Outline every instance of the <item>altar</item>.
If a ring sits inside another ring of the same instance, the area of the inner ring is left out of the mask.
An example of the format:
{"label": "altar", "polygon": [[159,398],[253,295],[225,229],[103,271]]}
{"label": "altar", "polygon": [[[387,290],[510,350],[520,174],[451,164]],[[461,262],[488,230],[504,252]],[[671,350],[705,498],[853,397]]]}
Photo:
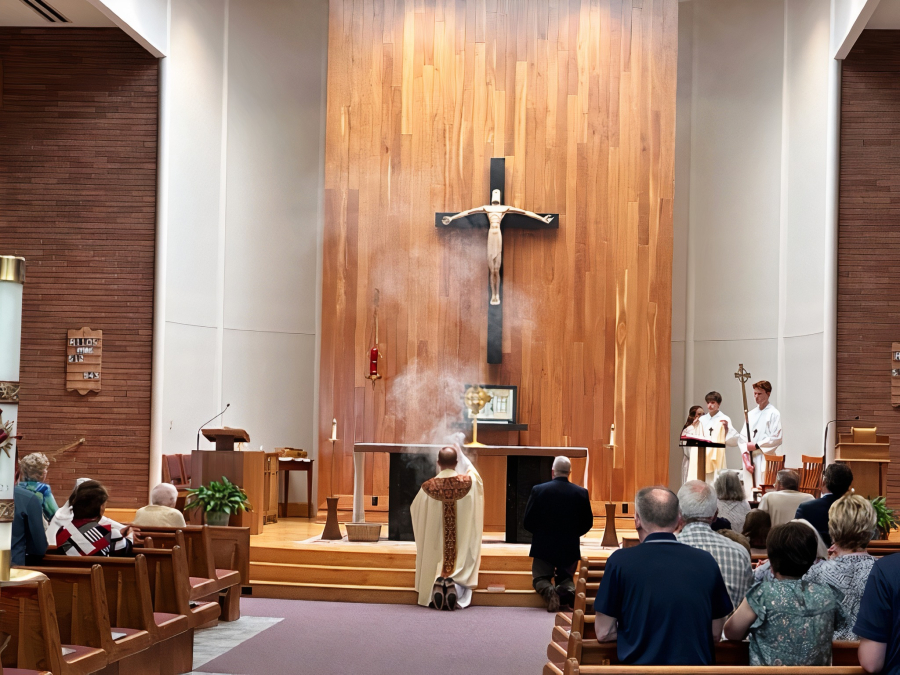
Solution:
{"label": "altar", "polygon": [[[413,541],[413,534],[410,507],[422,483],[437,475],[436,456],[442,445],[424,444],[358,443],[354,444],[354,464],[355,472],[353,502],[353,521],[363,521],[364,465],[366,453],[390,453],[389,477],[388,540]],[[505,493],[506,513],[505,542],[510,543],[531,543],[531,534],[525,530],[522,524],[526,504],[533,486],[551,480],[552,464],[554,457],[562,455],[572,458],[586,458],[588,449],[583,447],[491,446],[468,446],[464,450],[479,471],[479,459],[487,457],[506,457],[506,488]],[[490,499],[502,499],[501,495],[491,494],[485,485],[485,503]]]}

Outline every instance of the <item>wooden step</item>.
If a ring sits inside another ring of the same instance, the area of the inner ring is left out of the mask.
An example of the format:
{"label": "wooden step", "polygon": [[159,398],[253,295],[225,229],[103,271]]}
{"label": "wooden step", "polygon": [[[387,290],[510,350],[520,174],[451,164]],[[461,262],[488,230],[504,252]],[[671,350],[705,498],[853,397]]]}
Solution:
{"label": "wooden step", "polygon": [[[406,551],[387,552],[381,551],[375,552],[362,547],[355,550],[348,550],[346,546],[339,548],[333,545],[315,544],[302,548],[288,548],[251,546],[251,561],[256,562],[307,565],[323,565],[365,568],[396,569],[415,569],[415,548]],[[497,571],[512,571],[531,572],[532,559],[526,555],[528,551],[523,549],[523,555],[514,555],[486,552],[482,553],[481,568]]]}
{"label": "wooden step", "polygon": [[[251,562],[250,569],[251,578],[259,581],[322,584],[339,584],[370,587],[382,586],[413,588],[415,580],[415,569],[359,567],[321,565],[299,565],[276,563]],[[486,570],[482,569],[479,573],[479,587],[486,588],[491,585],[499,584],[510,590],[531,590],[531,572]]]}
{"label": "wooden step", "polygon": [[[257,597],[287,599],[296,599],[341,602],[355,602],[385,604],[417,604],[417,594],[414,589],[406,588],[376,586],[334,585],[306,583],[270,582],[251,580],[252,596]],[[543,599],[532,590],[509,590],[502,592],[489,592],[484,589],[476,589],[473,594],[473,605],[486,606],[544,607]]]}

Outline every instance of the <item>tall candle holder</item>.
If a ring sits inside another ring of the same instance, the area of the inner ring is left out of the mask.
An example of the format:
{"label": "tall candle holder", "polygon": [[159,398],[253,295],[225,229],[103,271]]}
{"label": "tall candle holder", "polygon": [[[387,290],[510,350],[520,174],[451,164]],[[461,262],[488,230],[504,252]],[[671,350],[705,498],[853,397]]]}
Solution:
{"label": "tall candle holder", "polygon": [[615,425],[613,422],[610,429],[610,442],[602,447],[612,452],[610,460],[610,469],[608,472],[608,497],[605,507],[606,518],[605,522],[604,533],[601,543],[601,547],[619,548],[619,543],[615,523],[616,505],[612,500],[612,472],[615,462],[616,445],[615,444]]}
{"label": "tall candle holder", "polygon": [[332,447],[331,494],[332,495],[326,498],[327,512],[325,526],[321,538],[323,540],[340,540],[343,538],[338,521],[337,507],[339,499],[335,494],[334,490],[335,470],[335,442],[340,439],[336,438],[337,424],[336,417],[333,420],[331,437],[328,439],[331,443]]}

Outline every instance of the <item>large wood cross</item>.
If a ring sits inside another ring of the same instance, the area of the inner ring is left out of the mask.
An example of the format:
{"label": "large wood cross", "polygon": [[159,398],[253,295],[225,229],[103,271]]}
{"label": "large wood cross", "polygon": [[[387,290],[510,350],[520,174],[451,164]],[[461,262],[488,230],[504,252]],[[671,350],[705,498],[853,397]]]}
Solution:
{"label": "large wood cross", "polygon": [[[488,283],[488,316],[487,363],[499,365],[502,361],[502,262],[499,269],[499,277],[496,302],[491,302],[492,292]],[[558,229],[559,224],[558,214],[533,214],[529,216],[518,213],[506,213],[500,222],[501,231],[509,229]],[[435,213],[435,226],[439,228],[453,227],[466,229],[491,227],[488,215],[484,213],[475,213],[463,216],[453,213]],[[505,158],[492,158],[490,168],[490,180],[489,201],[495,190],[500,192],[499,204],[504,204],[505,180]],[[546,218],[549,222],[532,217],[535,215]],[[454,218],[451,222],[444,222],[445,218]],[[489,251],[491,245],[489,236]]]}

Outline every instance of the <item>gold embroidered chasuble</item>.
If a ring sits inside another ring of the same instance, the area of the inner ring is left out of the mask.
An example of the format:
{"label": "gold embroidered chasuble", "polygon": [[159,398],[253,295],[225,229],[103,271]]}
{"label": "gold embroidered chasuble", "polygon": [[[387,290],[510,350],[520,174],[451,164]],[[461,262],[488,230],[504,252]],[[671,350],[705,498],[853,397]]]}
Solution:
{"label": "gold embroidered chasuble", "polygon": [[466,588],[459,598],[459,605],[465,607],[471,600],[471,589],[477,586],[483,528],[483,486],[480,475],[467,461],[461,461],[459,467],[468,466],[464,476],[453,470],[443,470],[434,478],[424,483],[410,508],[417,550],[416,569],[416,586],[419,604],[425,606],[430,602],[432,587],[438,577],[450,577],[458,585]]}

